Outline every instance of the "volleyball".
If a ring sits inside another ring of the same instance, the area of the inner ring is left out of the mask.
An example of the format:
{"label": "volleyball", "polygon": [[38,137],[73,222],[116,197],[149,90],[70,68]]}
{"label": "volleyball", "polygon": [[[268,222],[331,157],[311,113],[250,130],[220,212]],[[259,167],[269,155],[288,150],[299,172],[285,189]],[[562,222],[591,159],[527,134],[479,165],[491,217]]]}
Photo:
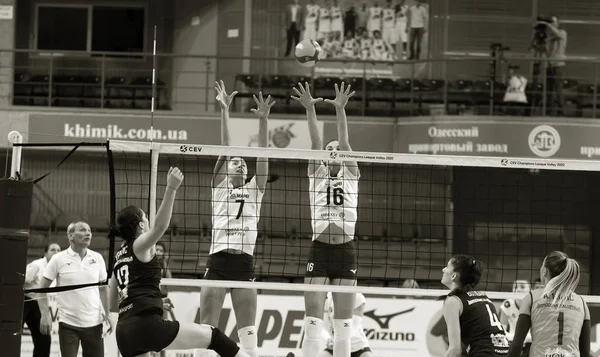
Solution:
{"label": "volleyball", "polygon": [[296,46],[295,51],[295,57],[298,62],[301,66],[308,67],[313,67],[319,61],[319,57],[321,52],[321,47],[318,42],[310,39],[307,39],[302,41]]}

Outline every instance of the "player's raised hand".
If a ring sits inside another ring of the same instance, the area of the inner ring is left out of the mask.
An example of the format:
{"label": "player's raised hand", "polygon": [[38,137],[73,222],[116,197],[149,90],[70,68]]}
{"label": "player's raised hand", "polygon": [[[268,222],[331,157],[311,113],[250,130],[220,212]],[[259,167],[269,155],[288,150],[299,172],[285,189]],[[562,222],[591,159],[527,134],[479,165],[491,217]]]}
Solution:
{"label": "player's raised hand", "polygon": [[351,84],[346,87],[343,81],[339,87],[336,82],[335,87],[336,96],[334,100],[326,99],[325,102],[329,103],[340,109],[344,108],[347,104],[349,99],[355,94],[355,91],[351,91]]}
{"label": "player's raised hand", "polygon": [[259,96],[253,95],[253,98],[257,106],[257,108],[252,108],[251,111],[261,118],[267,118],[270,112],[271,107],[276,103],[271,97],[270,94],[265,101],[262,94],[262,92],[259,92]]}
{"label": "player's raised hand", "polygon": [[216,99],[219,103],[222,109],[228,109],[233,100],[233,99],[238,92],[236,91],[232,92],[231,94],[227,94],[224,83],[221,79],[221,81],[216,81],[215,84],[215,89],[217,93]]}
{"label": "player's raised hand", "polygon": [[184,176],[182,172],[176,167],[171,167],[169,170],[167,177],[167,188],[171,188],[175,190],[177,190],[181,184],[184,178]]}
{"label": "player's raised hand", "polygon": [[321,98],[313,98],[310,93],[310,88],[308,82],[305,82],[304,86],[300,83],[298,83],[298,88],[294,87],[293,89],[297,96],[291,96],[291,98],[297,101],[301,104],[306,108],[309,108],[313,106],[317,103],[324,100]]}

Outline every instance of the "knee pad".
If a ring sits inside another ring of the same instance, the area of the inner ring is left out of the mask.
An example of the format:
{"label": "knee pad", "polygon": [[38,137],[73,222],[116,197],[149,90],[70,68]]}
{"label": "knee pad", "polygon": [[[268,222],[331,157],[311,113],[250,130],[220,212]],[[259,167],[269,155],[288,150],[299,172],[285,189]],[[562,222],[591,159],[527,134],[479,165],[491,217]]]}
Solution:
{"label": "knee pad", "polygon": [[240,349],[237,344],[230,339],[222,332],[216,327],[212,327],[212,333],[210,345],[209,344],[208,349],[213,350],[218,353],[222,357],[234,357],[238,353]]}
{"label": "knee pad", "polygon": [[352,332],[353,320],[351,319],[334,319],[333,326],[334,324],[334,340],[345,341],[350,340]]}
{"label": "knee pad", "polygon": [[323,322],[323,320],[315,317],[307,316],[304,320],[304,327],[306,338],[313,340],[321,338],[321,333]]}

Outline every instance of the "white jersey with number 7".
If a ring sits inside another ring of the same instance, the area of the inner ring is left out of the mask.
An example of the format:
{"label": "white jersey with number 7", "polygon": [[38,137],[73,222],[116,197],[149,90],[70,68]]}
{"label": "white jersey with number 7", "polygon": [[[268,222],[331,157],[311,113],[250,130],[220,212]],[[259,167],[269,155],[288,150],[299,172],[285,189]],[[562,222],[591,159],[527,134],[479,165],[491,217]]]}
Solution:
{"label": "white jersey with number 7", "polygon": [[212,193],[212,222],[213,226],[212,233],[212,242],[209,254],[213,254],[226,249],[233,249],[240,250],[248,254],[253,255],[256,243],[257,235],[257,229],[260,213],[262,199],[264,194],[258,187],[256,183],[256,177],[246,184],[240,187],[234,188],[232,184],[226,179],[213,188]]}
{"label": "white jersey with number 7", "polygon": [[321,163],[315,170],[314,174],[309,174],[309,192],[313,233],[313,240],[316,240],[320,234],[324,232],[332,223],[343,229],[346,235],[354,237],[355,229],[357,218],[358,192],[358,186],[360,175],[354,176],[344,163],[336,176],[331,176],[329,169],[325,164]]}
{"label": "white jersey with number 7", "polygon": [[[532,301],[531,310],[531,331],[532,343],[530,351],[530,357],[555,356],[553,355],[579,357],[579,340],[584,320],[590,318],[590,314],[587,305],[579,295],[573,293],[562,307],[557,308],[556,304],[552,304],[553,296],[546,296],[542,289],[531,291],[531,297]],[[527,296],[524,300],[528,300]]]}

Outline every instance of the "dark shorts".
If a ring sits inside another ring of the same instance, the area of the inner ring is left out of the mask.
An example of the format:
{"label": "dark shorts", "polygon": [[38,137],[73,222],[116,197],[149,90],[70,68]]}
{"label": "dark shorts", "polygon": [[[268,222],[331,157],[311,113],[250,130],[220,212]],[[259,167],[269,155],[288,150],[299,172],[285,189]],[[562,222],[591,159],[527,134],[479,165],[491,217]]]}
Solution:
{"label": "dark shorts", "polygon": [[[351,352],[350,357],[360,357],[362,353],[369,352],[371,352],[371,348],[367,347],[357,351]],[[331,349],[325,349],[325,350],[333,356],[333,350]]]}
{"label": "dark shorts", "polygon": [[119,351],[123,357],[134,357],[141,354],[149,352],[160,352],[170,345],[176,337],[179,331],[180,326],[178,321],[174,321],[164,320],[161,315],[152,313],[148,314],[134,316],[123,320],[119,319],[116,329],[116,339]]}
{"label": "dark shorts", "polygon": [[206,270],[204,275],[204,279],[211,280],[249,281],[254,281],[255,277],[254,272],[254,261],[253,256],[246,254],[233,254],[221,251],[210,255],[206,265]]}
{"label": "dark shorts", "polygon": [[313,241],[309,253],[308,261],[306,266],[305,277],[326,277],[330,279],[356,279],[357,275],[357,255],[354,241],[337,245],[324,243],[317,241]]}

